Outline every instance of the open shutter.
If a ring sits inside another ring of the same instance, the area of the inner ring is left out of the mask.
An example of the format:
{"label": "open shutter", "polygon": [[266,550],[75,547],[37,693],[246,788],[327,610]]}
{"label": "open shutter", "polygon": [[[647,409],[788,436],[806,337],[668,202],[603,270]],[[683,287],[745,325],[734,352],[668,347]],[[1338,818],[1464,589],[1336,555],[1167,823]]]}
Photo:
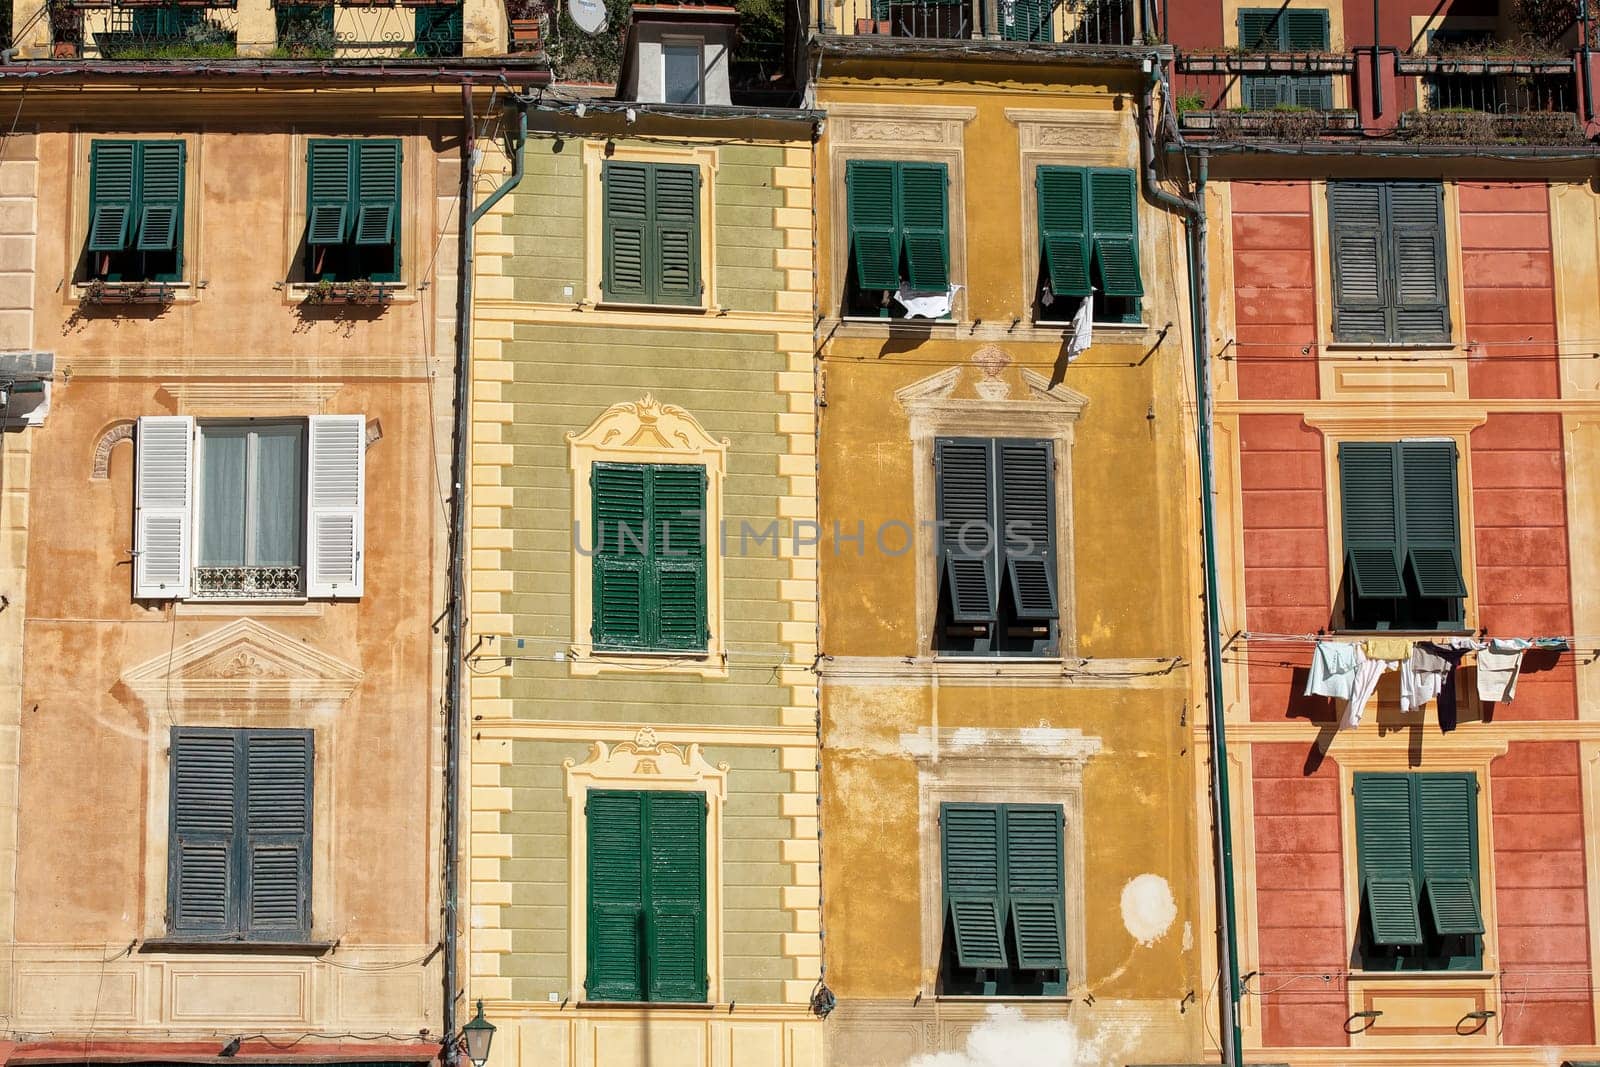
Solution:
{"label": "open shutter", "polygon": [[1143,291],[1138,253],[1137,218],[1137,189],[1134,172],[1126,169],[1096,169],[1089,172],[1094,261],[1104,296],[1141,298]]}
{"label": "open shutter", "polygon": [[1385,188],[1389,199],[1390,255],[1394,301],[1394,341],[1407,343],[1449,342],[1450,334],[1445,259],[1442,190],[1440,183],[1391,183]]}
{"label": "open shutter", "polygon": [[238,732],[206,728],[174,728],[171,737],[168,928],[172,936],[221,936],[234,927],[235,907],[234,897],[237,818]]}
{"label": "open shutter", "polygon": [[189,595],[193,536],[192,524],[194,419],[186,416],[148,416],[138,419],[136,446],[134,557],[134,597],[142,599],[178,599]]}
{"label": "open shutter", "polygon": [[1339,445],[1343,534],[1347,576],[1360,598],[1401,598],[1407,594],[1401,570],[1402,527],[1397,498],[1399,476],[1397,447],[1391,443],[1345,442]]}
{"label": "open shutter", "polygon": [[645,1000],[643,935],[644,897],[644,794],[639,792],[590,790],[586,803],[588,865],[587,968],[585,991],[588,999],[634,1001]]}
{"label": "open shutter", "polygon": [[308,142],[308,243],[312,245],[340,244],[346,241],[353,223],[350,206],[353,192],[352,142],[340,140],[316,139]]}
{"label": "open shutter", "polygon": [[245,861],[247,869],[244,921],[247,937],[259,939],[301,939],[309,935],[311,899],[311,835],[313,744],[311,731],[251,730],[243,733],[245,757]]}
{"label": "open shutter", "polygon": [[1066,967],[1064,922],[1062,809],[1058,806],[1009,805],[1004,808],[1006,889],[1019,968],[1027,970],[1062,970]]}
{"label": "open shutter", "polygon": [[1461,598],[1467,595],[1460,563],[1455,444],[1449,441],[1406,441],[1399,445],[1406,560],[1421,596],[1438,598]]}
{"label": "open shutter", "polygon": [[952,610],[952,620],[961,623],[992,623],[997,615],[998,556],[992,500],[993,442],[984,439],[947,438],[938,440],[936,454],[937,508],[941,542],[941,571],[946,582]]}
{"label": "open shutter", "polygon": [[593,595],[591,636],[596,647],[642,647],[647,641],[646,620],[655,607],[647,602],[647,573],[651,535],[648,506],[649,468],[638,464],[595,463],[591,470],[594,530]]}
{"label": "open shutter", "polygon": [[701,295],[700,260],[699,200],[700,172],[698,166],[656,165],[651,168],[653,214],[652,287],[654,300],[659,303],[691,305],[699,302]]}
{"label": "open shutter", "polygon": [[1001,857],[1002,841],[1000,808],[996,805],[964,804],[941,805],[941,851],[946,915],[953,928],[959,965],[966,968],[1004,968],[1008,965],[1004,942],[1005,911],[1002,898]]}
{"label": "open shutter", "polygon": [[1420,840],[1424,887],[1434,928],[1440,935],[1471,935],[1484,933],[1477,887],[1476,780],[1474,775],[1430,773],[1416,776],[1421,826]]}
{"label": "open shutter", "polygon": [[1375,945],[1414,946],[1423,942],[1418,903],[1420,891],[1414,876],[1413,842],[1415,833],[1410,776],[1403,774],[1357,774],[1354,783],[1358,862],[1371,937]]}
{"label": "open shutter", "polygon": [[1040,166],[1036,173],[1040,238],[1051,290],[1054,295],[1084,297],[1091,293],[1088,212],[1088,172],[1080,168]]}
{"label": "open shutter", "polygon": [[850,251],[859,289],[865,290],[894,290],[900,285],[900,214],[897,195],[897,164],[888,161],[850,160],[846,166],[847,211]]}
{"label": "open shutter", "polygon": [[1334,281],[1334,330],[1339,341],[1385,341],[1389,336],[1387,265],[1388,242],[1384,234],[1383,186],[1374,183],[1336,182],[1328,186]]}
{"label": "open shutter", "polygon": [[998,443],[999,461],[1000,530],[1005,546],[1006,571],[1018,619],[1054,620],[1057,616],[1053,535],[1052,448],[1048,440],[1002,440]]}
{"label": "open shutter", "polygon": [[604,250],[603,267],[603,288],[605,299],[642,304],[651,298],[647,273],[647,236],[650,228],[649,209],[650,174],[648,165],[634,162],[605,162],[602,169]]}
{"label": "open shutter", "polygon": [[183,141],[144,141],[140,146],[140,217],[136,248],[141,251],[170,251],[176,247],[183,205],[185,160],[185,146]]}
{"label": "open shutter", "polygon": [[651,556],[657,595],[655,618],[659,647],[675,649],[704,649],[707,642],[705,514],[706,473],[702,465],[660,465],[653,468],[651,480],[651,515],[652,523]]}
{"label": "open shutter", "polygon": [[707,994],[705,899],[705,849],[706,795],[696,792],[653,792],[645,794],[647,813],[648,900],[645,920],[648,981],[647,997],[650,1001],[703,1002]]}
{"label": "open shutter", "polygon": [[359,415],[329,415],[310,418],[307,520],[307,595],[313,597],[359,597],[362,593],[363,562],[365,418]]}
{"label": "open shutter", "polygon": [[111,253],[125,250],[129,241],[135,191],[137,142],[131,141],[97,140],[92,142],[90,152],[90,221],[87,247],[89,251]]}
{"label": "open shutter", "polygon": [[369,246],[393,245],[398,237],[401,172],[401,151],[399,142],[394,140],[363,140],[355,142],[356,162],[356,212],[354,244]]}
{"label": "open shutter", "polygon": [[1000,0],[999,10],[1001,37],[1006,40],[1038,42],[1046,42],[1052,39],[1051,15],[1052,7],[1051,0]]}
{"label": "open shutter", "polygon": [[944,163],[904,162],[899,164],[901,192],[902,231],[907,269],[907,285],[912,291],[944,292],[949,288],[949,248],[947,198],[947,169]]}

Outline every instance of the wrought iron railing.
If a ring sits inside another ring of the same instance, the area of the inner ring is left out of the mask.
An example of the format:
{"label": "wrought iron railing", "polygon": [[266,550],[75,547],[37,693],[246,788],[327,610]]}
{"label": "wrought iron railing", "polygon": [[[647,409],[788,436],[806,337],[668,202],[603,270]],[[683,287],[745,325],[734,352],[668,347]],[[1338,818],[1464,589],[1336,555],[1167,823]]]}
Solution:
{"label": "wrought iron railing", "polygon": [[296,566],[198,566],[194,570],[193,596],[197,598],[236,599],[294,599],[303,596],[302,567]]}
{"label": "wrought iron railing", "polygon": [[841,0],[820,5],[820,33],[930,39],[993,39],[1026,42],[1089,45],[1129,45],[1142,42],[1137,0]]}

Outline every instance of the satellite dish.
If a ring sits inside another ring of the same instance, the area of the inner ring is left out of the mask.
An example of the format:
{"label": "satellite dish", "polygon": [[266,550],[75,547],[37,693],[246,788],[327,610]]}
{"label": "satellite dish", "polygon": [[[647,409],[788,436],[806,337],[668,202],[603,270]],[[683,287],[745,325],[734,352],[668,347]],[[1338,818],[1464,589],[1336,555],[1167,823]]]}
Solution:
{"label": "satellite dish", "polygon": [[587,34],[595,34],[606,28],[607,14],[603,0],[567,0],[568,15],[581,31]]}

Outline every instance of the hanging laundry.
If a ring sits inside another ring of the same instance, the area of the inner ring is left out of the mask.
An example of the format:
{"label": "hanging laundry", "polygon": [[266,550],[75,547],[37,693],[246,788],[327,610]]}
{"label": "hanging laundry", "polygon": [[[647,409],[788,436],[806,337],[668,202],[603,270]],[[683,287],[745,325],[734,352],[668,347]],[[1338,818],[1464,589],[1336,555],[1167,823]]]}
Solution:
{"label": "hanging laundry", "polygon": [[1488,647],[1494,652],[1505,652],[1524,651],[1534,646],[1534,642],[1526,638],[1509,637],[1505,638],[1496,637],[1488,640]]}
{"label": "hanging laundry", "polygon": [[1363,650],[1369,659],[1381,660],[1398,663],[1408,660],[1412,651],[1413,641],[1401,638],[1370,638],[1363,643]]}
{"label": "hanging laundry", "polygon": [[1487,702],[1513,702],[1517,680],[1527,642],[1523,639],[1496,639],[1491,641],[1488,647],[1479,651],[1477,662],[1477,686],[1480,700]]}
{"label": "hanging laundry", "polygon": [[1457,637],[1438,642],[1429,642],[1425,647],[1447,662],[1448,667],[1437,697],[1438,716],[1441,732],[1454,732],[1458,719],[1457,670],[1466,653],[1480,648],[1480,643],[1473,638]]}
{"label": "hanging laundry", "polygon": [[1571,650],[1571,645],[1568,639],[1564,637],[1540,637],[1533,640],[1532,647],[1541,651],[1564,652]]}
{"label": "hanging laundry", "polygon": [[1441,694],[1447,676],[1453,668],[1453,664],[1429,644],[1419,642],[1413,648],[1410,656],[1401,665],[1400,698],[1402,714],[1421,709]]}
{"label": "hanging laundry", "polygon": [[1358,663],[1359,651],[1355,643],[1338,641],[1319,641],[1315,646],[1304,695],[1329,697],[1348,701],[1351,696]]}
{"label": "hanging laundry", "polygon": [[[1350,698],[1340,723],[1340,730],[1357,729],[1364,714],[1365,706],[1374,694],[1381,674],[1400,668],[1400,659],[1389,660],[1374,658],[1364,649],[1358,649],[1358,664]],[[1395,651],[1395,645],[1369,641],[1365,643],[1368,649],[1379,643],[1381,652]],[[1409,658],[1411,641],[1398,642],[1406,646],[1405,658]]]}

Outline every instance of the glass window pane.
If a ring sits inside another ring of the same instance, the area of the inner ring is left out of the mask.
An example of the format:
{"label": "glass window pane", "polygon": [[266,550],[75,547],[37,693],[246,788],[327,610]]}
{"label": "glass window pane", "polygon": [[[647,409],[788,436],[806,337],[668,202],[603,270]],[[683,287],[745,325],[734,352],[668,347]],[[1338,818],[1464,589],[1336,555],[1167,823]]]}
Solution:
{"label": "glass window pane", "polygon": [[669,103],[702,104],[702,48],[697,44],[664,44],[663,48],[665,101]]}
{"label": "glass window pane", "polygon": [[255,433],[255,477],[251,493],[251,522],[254,545],[254,564],[262,566],[295,565],[301,563],[301,535],[304,488],[302,482],[303,459],[301,429],[295,426],[258,429]]}
{"label": "glass window pane", "polygon": [[245,561],[245,495],[246,437],[239,428],[203,427],[201,431],[200,514],[199,563],[203,566],[242,565]]}

